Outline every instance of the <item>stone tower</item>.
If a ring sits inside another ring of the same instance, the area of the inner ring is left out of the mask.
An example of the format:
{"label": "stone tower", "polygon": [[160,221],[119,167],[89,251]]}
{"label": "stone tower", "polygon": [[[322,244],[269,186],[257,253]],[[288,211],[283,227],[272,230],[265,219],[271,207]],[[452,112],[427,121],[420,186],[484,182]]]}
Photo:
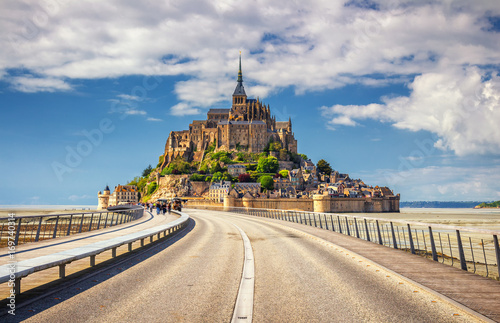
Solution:
{"label": "stone tower", "polygon": [[242,72],[241,65],[241,53],[240,51],[239,64],[239,69],[237,83],[236,87],[233,94],[232,101],[232,108],[231,108],[233,120],[238,121],[249,121],[245,120],[247,115],[247,96],[243,84]]}
{"label": "stone tower", "polygon": [[109,186],[107,185],[104,190],[102,194],[101,193],[99,190],[98,195],[98,208],[96,209],[107,209],[108,205],[109,205],[110,191]]}

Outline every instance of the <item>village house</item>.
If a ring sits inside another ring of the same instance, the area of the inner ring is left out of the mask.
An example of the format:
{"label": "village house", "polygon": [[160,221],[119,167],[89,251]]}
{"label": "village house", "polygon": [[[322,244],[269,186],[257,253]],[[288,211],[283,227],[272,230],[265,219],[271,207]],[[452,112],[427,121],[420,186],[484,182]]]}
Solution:
{"label": "village house", "polygon": [[229,181],[222,181],[220,182],[215,182],[210,185],[209,190],[209,199],[220,203],[224,201],[224,197],[228,194],[230,189],[231,189],[231,182]]}

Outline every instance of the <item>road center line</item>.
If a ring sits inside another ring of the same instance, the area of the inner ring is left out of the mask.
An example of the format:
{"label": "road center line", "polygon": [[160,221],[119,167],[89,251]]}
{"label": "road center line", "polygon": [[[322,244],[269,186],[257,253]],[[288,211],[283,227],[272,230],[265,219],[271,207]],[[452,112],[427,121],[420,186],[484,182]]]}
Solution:
{"label": "road center line", "polygon": [[253,252],[249,238],[243,230],[236,225],[233,224],[239,231],[244,243],[244,259],[242,276],[231,323],[232,322],[252,322],[253,310],[254,288],[254,283],[255,279],[254,274],[254,261]]}

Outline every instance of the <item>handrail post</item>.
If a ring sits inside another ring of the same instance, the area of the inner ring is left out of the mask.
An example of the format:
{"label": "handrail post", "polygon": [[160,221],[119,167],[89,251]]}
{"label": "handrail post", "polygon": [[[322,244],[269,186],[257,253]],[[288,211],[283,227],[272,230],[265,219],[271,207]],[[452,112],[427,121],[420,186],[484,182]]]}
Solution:
{"label": "handrail post", "polygon": [[90,222],[89,226],[88,231],[91,231],[92,227],[93,217],[94,214],[92,213]]}
{"label": "handrail post", "polygon": [[346,223],[346,227],[347,235],[351,236],[350,235],[350,230],[348,220],[346,215],[345,219]]}
{"label": "handrail post", "polygon": [[82,214],[81,223],[80,222],[79,233],[83,232],[82,231],[84,218],[84,214]]}
{"label": "handrail post", "polygon": [[493,235],[494,242],[495,248],[496,257],[497,261],[497,267],[499,275],[500,278],[500,248],[498,239],[497,235]]}
{"label": "handrail post", "polygon": [[106,215],[106,217],[104,227],[105,229],[107,227],[108,217],[109,217],[109,213],[107,210]]}
{"label": "handrail post", "polygon": [[330,215],[330,218],[332,227],[332,231],[335,232],[334,224],[332,215]]}
{"label": "handrail post", "polygon": [[467,271],[467,266],[466,264],[464,251],[459,230],[456,230],[457,237],[457,241],[459,253],[460,261],[461,265],[461,269]]}
{"label": "handrail post", "polygon": [[326,230],[329,230],[327,221],[326,214],[324,214],[324,217]]}
{"label": "handrail post", "polygon": [[383,241],[382,239],[379,223],[377,219],[376,222],[377,229],[379,244],[382,245],[383,245]]}
{"label": "handrail post", "polygon": [[365,225],[365,229],[367,238],[367,241],[370,241],[370,237],[367,221],[365,217],[364,221]]}
{"label": "handrail post", "polygon": [[342,229],[340,217],[338,214],[337,216],[339,228],[339,233],[342,234]]}
{"label": "handrail post", "polygon": [[319,214],[318,217],[319,217],[320,227],[322,230],[323,226],[322,228],[321,214]]}
{"label": "handrail post", "polygon": [[37,233],[35,238],[35,242],[38,242],[39,240],[39,236],[40,234],[42,221],[43,217],[41,215],[39,222],[37,230]]}
{"label": "handrail post", "polygon": [[438,258],[435,244],[433,234],[432,229],[429,225],[428,229],[429,228],[430,239],[431,243],[432,255],[434,261],[438,261]]}
{"label": "handrail post", "polygon": [[59,214],[56,218],[56,221],[54,229],[53,238],[56,238],[57,230],[59,219]]}
{"label": "handrail post", "polygon": [[22,218],[19,218],[18,223],[17,229],[16,231],[16,235],[14,243],[17,247],[18,243],[20,234],[21,225],[22,221]]}
{"label": "handrail post", "polygon": [[97,226],[97,230],[99,230],[100,226],[100,225],[101,220],[102,212],[100,212]]}
{"label": "handrail post", "polygon": [[316,216],[315,218],[316,213],[313,213],[313,216],[315,227],[317,227]]}
{"label": "handrail post", "polygon": [[358,228],[357,221],[356,217],[354,217],[355,226],[356,236],[359,240],[360,236]]}
{"label": "handrail post", "polygon": [[410,245],[410,249],[412,254],[416,254],[414,246],[413,237],[412,239],[412,234],[410,226],[410,224],[407,224],[409,239]]}
{"label": "handrail post", "polygon": [[393,245],[394,249],[398,249],[395,233],[392,221],[390,223],[392,235],[393,241]]}
{"label": "handrail post", "polygon": [[66,233],[67,236],[70,235],[71,230],[72,220],[73,214],[71,214],[70,216],[69,225],[68,223],[67,235]]}

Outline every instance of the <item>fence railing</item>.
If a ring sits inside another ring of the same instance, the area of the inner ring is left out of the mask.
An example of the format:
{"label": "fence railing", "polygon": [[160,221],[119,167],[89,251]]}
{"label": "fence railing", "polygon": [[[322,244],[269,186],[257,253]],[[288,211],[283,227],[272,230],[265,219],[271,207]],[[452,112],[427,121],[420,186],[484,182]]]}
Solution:
{"label": "fence railing", "polygon": [[[161,232],[164,238],[185,228],[189,223],[189,216],[183,212],[171,211],[180,215],[178,219],[163,225],[150,228],[109,239],[47,255],[21,261],[0,266],[0,284],[8,282],[11,289],[10,293],[16,295],[21,294],[21,279],[33,273],[59,266],[59,278],[66,278],[66,273],[65,266],[75,261],[86,258],[90,258],[90,267],[96,266],[96,255],[108,250],[112,250],[111,258],[117,258],[117,248],[128,243],[128,252],[133,251],[133,242],[140,241],[140,246],[143,247],[147,238],[151,244],[154,240],[155,235],[158,242],[161,238]],[[143,211],[142,207],[133,209],[136,211]]]}
{"label": "fence railing", "polygon": [[35,242],[73,234],[102,229],[108,227],[114,226],[136,220],[143,215],[144,208],[140,206],[129,206],[125,207],[106,211],[85,212],[43,215],[37,215],[17,217],[4,217],[0,218],[0,247],[12,246],[30,242]]}
{"label": "fence railing", "polygon": [[500,280],[500,249],[498,239],[500,232],[479,229],[392,219],[385,219],[341,214],[308,212],[302,211],[232,207],[203,206],[188,206],[192,208],[198,208],[232,212],[293,222],[320,228],[340,233],[389,247],[402,250],[428,258],[449,265],[454,266],[487,277]]}

